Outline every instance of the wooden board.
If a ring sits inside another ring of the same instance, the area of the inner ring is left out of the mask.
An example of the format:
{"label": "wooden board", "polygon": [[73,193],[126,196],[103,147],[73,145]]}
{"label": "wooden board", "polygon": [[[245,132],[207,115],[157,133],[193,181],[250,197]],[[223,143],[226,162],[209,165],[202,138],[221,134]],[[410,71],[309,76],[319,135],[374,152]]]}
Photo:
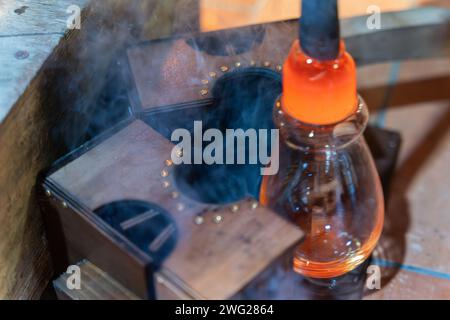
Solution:
{"label": "wooden board", "polygon": [[[71,3],[84,7],[85,1],[54,1],[49,5],[48,1],[0,1],[0,164],[0,223],[0,298],[37,298],[46,285],[51,273],[42,224],[32,188],[36,180],[36,174],[55,157],[54,151],[49,150],[49,140],[47,135],[49,131],[47,113],[49,107],[47,97],[43,96],[41,91],[43,78],[38,76],[42,66],[52,53],[66,32],[67,8]],[[15,11],[24,6],[29,6],[19,14]]]}
{"label": "wooden board", "polygon": [[87,0],[61,1],[53,1],[50,6],[45,0],[32,2],[23,0],[0,1],[0,68],[1,72],[0,79],[0,123],[9,114],[10,109],[24,92],[26,88],[38,72],[45,61],[50,55],[68,30],[67,22],[71,15],[66,12],[70,5],[77,5],[80,9],[85,7]]}
{"label": "wooden board", "polygon": [[[283,0],[230,0],[226,2],[219,0],[200,0],[200,24],[202,31],[209,31],[243,26],[298,18],[301,13],[301,1]],[[450,7],[450,2],[447,0],[399,0],[395,1],[387,0],[339,0],[340,18],[346,18],[354,16],[367,14],[369,6],[376,6],[380,9],[382,13],[393,11],[406,10],[420,5],[441,6],[445,6]]]}
{"label": "wooden board", "polygon": [[[301,1],[283,0],[230,0],[226,4],[222,1],[218,0],[200,0],[200,6],[201,24],[202,30],[208,31],[236,27],[266,22],[284,20],[298,18],[301,13]],[[360,0],[356,2],[351,0],[339,0],[341,18],[365,14],[369,5],[378,5],[383,12],[397,10],[402,10],[410,8],[415,5],[415,0],[400,0],[396,1],[382,0]]]}
{"label": "wooden board", "polygon": [[[37,298],[46,286],[52,272],[40,215],[33,187],[38,173],[79,142],[88,125],[87,121],[96,110],[89,108],[104,85],[105,76],[112,58],[130,37],[130,26],[147,18],[159,1],[122,0],[100,1],[68,0],[57,1],[47,0],[7,0],[0,2],[0,200],[0,262],[0,298]],[[70,14],[65,12],[70,5],[78,5],[83,9],[81,29],[68,32],[66,24]],[[76,128],[71,138],[66,130],[71,127]],[[84,114],[84,123],[73,115]]]}
{"label": "wooden board", "polygon": [[107,274],[85,259],[76,265],[80,268],[81,282],[81,289],[68,289],[67,282],[69,275],[65,272],[53,282],[54,287],[59,300],[138,300],[138,297]]}

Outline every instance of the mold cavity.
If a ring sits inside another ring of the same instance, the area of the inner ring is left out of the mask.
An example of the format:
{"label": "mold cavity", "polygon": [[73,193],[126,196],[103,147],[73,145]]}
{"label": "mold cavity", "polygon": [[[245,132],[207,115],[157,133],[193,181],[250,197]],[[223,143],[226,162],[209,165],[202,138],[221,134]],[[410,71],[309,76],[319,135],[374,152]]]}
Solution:
{"label": "mold cavity", "polygon": [[147,202],[135,200],[123,200],[106,204],[102,206],[94,211],[102,220],[122,234],[143,251],[149,254],[153,259],[154,265],[158,266],[172,251],[175,247],[177,239],[177,231],[175,223],[167,211],[155,204]]}
{"label": "mold cavity", "polygon": [[[203,111],[207,114],[202,116],[203,121],[203,132],[210,128],[218,129],[223,133],[224,143],[223,157],[226,153],[225,133],[226,129],[256,129],[270,129],[274,127],[272,119],[272,110],[276,99],[281,92],[281,78],[279,74],[271,70],[259,68],[250,68],[229,73],[217,80],[213,89],[214,101],[211,106]],[[197,201],[204,203],[221,205],[238,201],[250,196],[257,198],[261,180],[259,159],[256,165],[248,164],[249,154],[249,143],[246,139],[246,164],[218,164],[210,165],[204,164],[181,165],[175,167],[175,184],[180,191],[187,196]],[[203,149],[210,143],[203,142]]]}

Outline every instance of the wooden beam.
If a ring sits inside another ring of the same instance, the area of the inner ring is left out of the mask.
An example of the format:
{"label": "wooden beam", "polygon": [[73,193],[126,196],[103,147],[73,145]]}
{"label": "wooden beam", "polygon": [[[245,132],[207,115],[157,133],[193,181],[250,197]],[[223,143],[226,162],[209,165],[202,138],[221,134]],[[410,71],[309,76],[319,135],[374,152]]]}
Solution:
{"label": "wooden beam", "polygon": [[0,1],[0,68],[1,72],[0,79],[0,122],[5,118],[14,104],[24,92],[26,88],[37,73],[44,62],[56,47],[67,31],[67,22],[71,15],[66,12],[71,4],[83,8],[88,0],[72,0],[52,1],[51,6],[45,1],[32,1],[18,0],[16,1]]}
{"label": "wooden beam", "polygon": [[38,76],[42,66],[66,34],[67,8],[74,3],[84,9],[86,0],[40,1],[21,1],[0,1],[0,8],[0,159],[0,262],[0,298],[27,298],[38,297],[45,286],[51,272],[40,215],[33,199],[32,187],[35,183],[36,175],[54,156],[46,136],[49,130],[46,116],[45,93],[39,90],[45,79]]}
{"label": "wooden beam", "polygon": [[402,60],[407,59],[424,59],[450,56],[450,43],[448,40],[450,37],[450,9],[428,7],[396,12],[384,13],[382,16],[382,22],[381,29],[369,29],[367,26],[367,16],[364,16],[346,19],[341,22],[343,37],[345,38],[348,50],[359,64],[368,64]]}
{"label": "wooden beam", "polygon": [[[76,142],[79,137],[73,136],[69,142],[62,135],[67,125],[78,127],[81,135],[86,122],[76,120],[72,114],[81,114],[88,119],[95,111],[91,107],[104,84],[111,61],[125,44],[139,36],[139,27],[162,1],[118,0],[101,1],[73,0],[9,0],[0,2],[0,198],[0,298],[38,298],[52,275],[41,218],[33,190],[38,173],[67,151],[67,146]],[[80,30],[67,30],[67,20],[70,14],[65,11],[71,5],[78,5],[82,10]]]}

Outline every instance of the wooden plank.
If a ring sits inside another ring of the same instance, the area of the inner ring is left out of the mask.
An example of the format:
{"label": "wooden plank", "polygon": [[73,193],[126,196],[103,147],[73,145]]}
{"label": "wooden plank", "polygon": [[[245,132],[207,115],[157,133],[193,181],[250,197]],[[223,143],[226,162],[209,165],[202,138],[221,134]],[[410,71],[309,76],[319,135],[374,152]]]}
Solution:
{"label": "wooden plank", "polygon": [[81,300],[139,300],[139,298],[122,285],[100,269],[85,259],[76,265],[80,268],[80,279],[81,289],[68,289],[67,282],[69,275],[64,273],[52,283],[60,299]]}
{"label": "wooden plank", "polygon": [[[48,101],[41,91],[44,78],[38,72],[63,37],[67,15],[64,10],[71,4],[78,4],[83,7],[84,1],[34,1],[0,1],[0,70],[0,146],[0,201],[2,205],[0,213],[0,261],[0,298],[33,298],[38,297],[46,285],[51,273],[42,224],[32,188],[35,183],[37,172],[50,163],[51,159],[55,157],[55,152],[49,149],[50,143],[47,135],[50,129],[47,116],[49,111]],[[28,5],[20,15],[14,11]],[[19,50],[23,52],[19,60],[15,56]]]}
{"label": "wooden plank", "polygon": [[[385,87],[391,84],[408,83],[419,82],[425,80],[442,79],[448,77],[450,74],[450,61],[448,57],[443,58],[416,60],[407,60],[395,62],[389,62],[370,65],[360,66],[357,71],[358,81],[358,87],[365,90],[374,88]],[[392,83],[394,79],[396,83]]]}
{"label": "wooden plank", "polygon": [[88,0],[74,0],[52,1],[41,1],[16,0],[12,1],[0,1],[0,8],[0,124],[14,104],[24,92],[26,88],[67,31],[67,21],[71,15],[66,12],[70,5],[76,5],[83,9]]}
{"label": "wooden plank", "polygon": [[[84,205],[94,210],[110,202],[124,199],[149,200],[157,203],[172,202],[167,200],[171,198],[163,188],[161,172],[165,167],[164,163],[170,156],[173,145],[140,120],[136,120],[128,127],[124,129],[50,176],[50,180],[62,187],[78,199],[82,199]],[[89,168],[89,174],[86,174],[85,168]],[[172,210],[176,208],[173,206],[166,208]]]}
{"label": "wooden plank", "polygon": [[[5,262],[0,264],[0,298],[35,298],[39,296],[51,276],[51,269],[39,210],[35,198],[34,190],[37,174],[79,141],[88,124],[74,118],[73,114],[82,114],[88,120],[96,110],[90,107],[104,84],[111,60],[125,43],[134,37],[130,32],[140,32],[129,27],[146,19],[160,1],[120,0],[100,1],[64,0],[60,1],[44,0],[0,1],[0,164],[0,223],[0,261]],[[78,3],[83,10],[81,29],[66,32],[67,6]],[[67,135],[68,126],[76,127],[73,138]]]}
{"label": "wooden plank", "polygon": [[[221,0],[200,0],[200,15],[201,27],[203,31],[209,31],[255,24],[298,18],[301,12],[300,5],[302,1],[282,0],[229,0],[225,2]],[[367,8],[372,5],[378,6],[383,12],[409,9],[424,1],[410,0],[399,0],[395,1],[387,0],[339,0],[340,18],[346,18],[358,15],[363,15],[367,13]]]}
{"label": "wooden plank", "polygon": [[405,11],[388,13],[383,13],[383,24],[380,30],[372,30],[367,27],[367,17],[352,18],[342,21],[342,32],[343,36],[346,40],[347,49],[354,57],[358,65],[408,59],[418,59],[438,57],[448,57],[450,54],[450,45],[447,40],[450,34],[450,10],[439,8],[420,8]]}
{"label": "wooden plank", "polygon": [[[436,59],[412,60],[397,62],[384,63],[359,67],[357,71],[358,79],[358,90],[368,105],[372,113],[382,108],[386,107],[388,103],[397,107],[406,107],[414,103],[421,103],[429,101],[436,101],[450,99],[450,80],[450,60],[447,58],[438,58]],[[374,115],[371,120],[375,121],[377,119]]]}

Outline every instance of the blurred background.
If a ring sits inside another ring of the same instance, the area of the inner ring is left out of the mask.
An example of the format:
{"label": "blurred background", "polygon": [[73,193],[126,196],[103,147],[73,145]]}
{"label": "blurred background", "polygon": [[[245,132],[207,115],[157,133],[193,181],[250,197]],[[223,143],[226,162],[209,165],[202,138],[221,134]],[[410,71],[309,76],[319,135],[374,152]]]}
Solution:
{"label": "blurred background", "polygon": [[[208,31],[260,23],[298,18],[301,13],[301,1],[291,0],[230,0],[226,1],[218,0],[199,0],[200,16],[200,25],[202,31]],[[449,1],[443,0],[398,0],[394,1],[384,0],[339,0],[340,17],[344,18],[359,15],[365,15],[369,6],[378,6],[383,12],[399,10],[403,10],[419,6],[430,5],[450,6]]]}

